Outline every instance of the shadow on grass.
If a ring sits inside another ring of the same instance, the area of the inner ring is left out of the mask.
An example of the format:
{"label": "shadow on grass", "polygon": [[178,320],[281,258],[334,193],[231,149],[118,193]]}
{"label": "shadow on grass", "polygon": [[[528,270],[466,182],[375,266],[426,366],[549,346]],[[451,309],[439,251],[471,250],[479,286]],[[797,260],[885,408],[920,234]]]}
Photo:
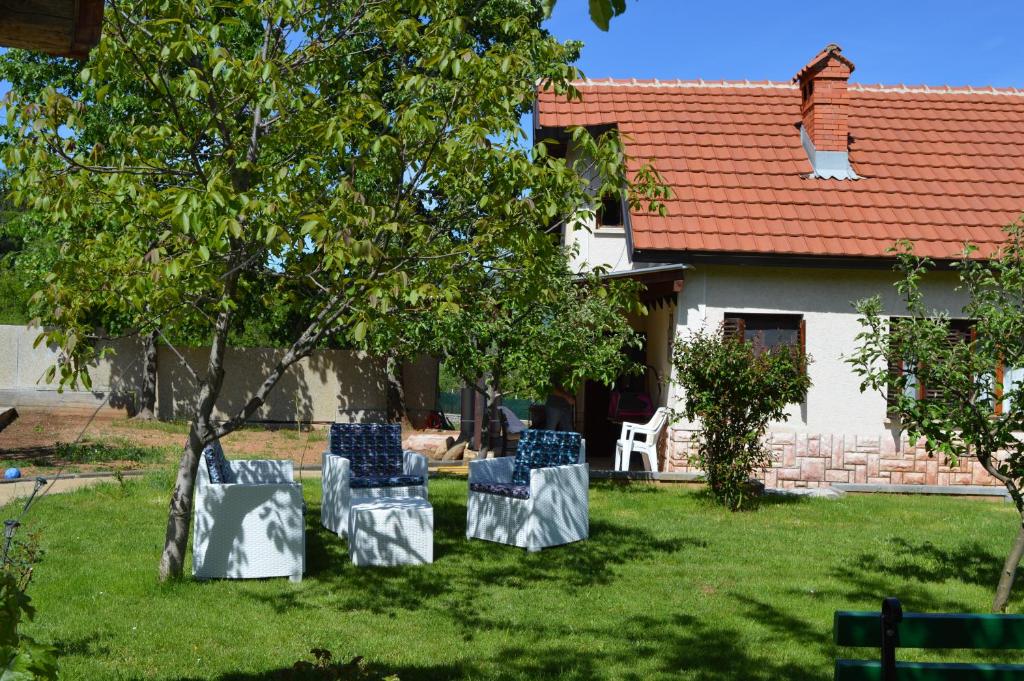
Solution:
{"label": "shadow on grass", "polygon": [[[825,681],[832,676],[831,664],[796,663],[780,660],[769,638],[762,647],[751,648],[740,643],[749,640],[741,631],[730,627],[722,627],[690,615],[671,615],[663,618],[633,617],[619,623],[614,630],[582,624],[570,631],[563,627],[550,627],[541,622],[505,628],[520,643],[497,648],[487,658],[467,662],[370,668],[366,677],[352,677],[372,681],[393,673],[402,681],[430,681],[486,678],[495,681],[524,681],[528,679],[557,679],[561,681],[582,681],[609,678],[609,667],[634,659],[654,663],[641,669],[616,670],[615,679],[623,681],[644,681],[654,675],[658,678],[686,678],[698,681]],[[215,677],[216,681],[303,681],[330,677],[304,676],[287,667],[256,673],[231,673]],[[789,615],[778,621],[779,627],[794,623],[803,630],[813,632],[807,623]],[[807,643],[823,652],[829,647],[828,638],[818,636]],[[593,647],[587,642],[600,640],[610,644]],[[194,677],[180,677],[172,681],[200,681]]]}
{"label": "shadow on grass", "polygon": [[884,550],[877,552],[863,552],[830,572],[841,586],[821,591],[822,595],[831,595],[852,606],[877,608],[884,597],[893,596],[900,598],[905,610],[924,612],[973,612],[976,608],[970,604],[948,596],[949,590],[943,587],[947,582],[952,581],[994,589],[999,577],[1003,559],[975,541],[965,541],[952,548],[944,548],[927,541],[912,541],[899,537],[889,539]]}
{"label": "shadow on grass", "polygon": [[149,463],[162,462],[165,458],[164,452],[158,448],[140,446],[129,442],[115,441],[65,443],[59,442],[52,445],[15,448],[8,448],[0,452],[0,460],[6,464],[27,465],[39,467],[56,467],[70,464],[119,463]]}
{"label": "shadow on grass", "polygon": [[887,552],[883,555],[863,554],[857,560],[863,568],[872,572],[923,582],[939,582],[952,578],[967,584],[994,586],[998,581],[1004,557],[997,555],[976,541],[965,541],[952,548],[942,548],[928,541],[911,541],[898,537],[889,539]]}
{"label": "shadow on grass", "polygon": [[659,539],[642,528],[592,519],[589,540],[532,553],[514,547],[477,540],[465,540],[466,503],[433,499],[434,522],[434,565],[384,568],[356,568],[349,560],[346,542],[320,525],[318,504],[310,504],[306,512],[306,573],[302,590],[280,590],[270,595],[257,587],[245,593],[249,598],[271,606],[278,612],[323,608],[325,601],[336,611],[369,611],[380,614],[418,609],[445,596],[445,608],[460,622],[473,622],[470,603],[481,586],[524,587],[546,582],[571,591],[613,581],[618,566],[645,560],[651,561],[687,549],[706,549],[706,541],[694,538]]}
{"label": "shadow on grass", "polygon": [[109,646],[100,642],[105,638],[96,633],[88,635],[74,639],[69,639],[57,641],[54,645],[57,651],[58,658],[71,655],[94,656],[105,656],[110,654],[111,650]]}

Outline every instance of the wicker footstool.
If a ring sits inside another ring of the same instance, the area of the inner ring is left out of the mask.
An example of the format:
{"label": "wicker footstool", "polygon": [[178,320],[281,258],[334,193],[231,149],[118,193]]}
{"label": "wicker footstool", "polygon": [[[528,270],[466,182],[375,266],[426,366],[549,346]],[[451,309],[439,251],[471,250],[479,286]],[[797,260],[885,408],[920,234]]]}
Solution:
{"label": "wicker footstool", "polygon": [[404,498],[365,498],[353,499],[349,516],[348,541],[350,558],[355,566],[384,566],[428,564],[433,562],[433,509],[429,502],[419,497]]}

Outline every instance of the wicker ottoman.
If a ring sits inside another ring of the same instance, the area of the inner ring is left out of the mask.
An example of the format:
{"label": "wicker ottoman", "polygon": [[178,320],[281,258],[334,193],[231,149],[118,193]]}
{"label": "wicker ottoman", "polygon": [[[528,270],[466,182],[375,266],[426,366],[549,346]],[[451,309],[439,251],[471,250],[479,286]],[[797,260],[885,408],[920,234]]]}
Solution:
{"label": "wicker ottoman", "polygon": [[349,516],[348,541],[350,558],[355,566],[384,566],[428,564],[433,562],[433,509],[429,502],[419,497],[403,498],[358,498],[353,500]]}

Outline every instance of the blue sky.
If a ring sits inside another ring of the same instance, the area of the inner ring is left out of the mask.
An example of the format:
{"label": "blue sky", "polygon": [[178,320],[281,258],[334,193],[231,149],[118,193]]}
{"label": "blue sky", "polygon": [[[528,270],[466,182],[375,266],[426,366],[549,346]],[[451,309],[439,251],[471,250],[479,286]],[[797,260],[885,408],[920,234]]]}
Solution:
{"label": "blue sky", "polygon": [[628,0],[626,14],[613,19],[609,33],[600,32],[589,20],[586,0],[559,0],[547,28],[560,39],[578,39],[586,43],[579,65],[588,77],[787,80],[826,44],[836,41],[856,66],[851,81],[892,84],[1024,86],[1024,60],[1021,56],[1024,3],[1020,0],[938,0],[930,3],[919,0],[830,0],[779,1],[679,0]]}

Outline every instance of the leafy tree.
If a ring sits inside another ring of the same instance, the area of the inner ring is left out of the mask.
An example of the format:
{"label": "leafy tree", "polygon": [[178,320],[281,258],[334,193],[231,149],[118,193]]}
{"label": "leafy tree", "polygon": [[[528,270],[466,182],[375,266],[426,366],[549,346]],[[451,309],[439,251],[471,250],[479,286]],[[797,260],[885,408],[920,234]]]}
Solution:
{"label": "leafy tree", "polygon": [[966,457],[975,457],[988,473],[1004,484],[1023,520],[1000,575],[992,610],[1004,611],[1024,549],[1024,444],[1019,435],[1024,431],[1024,381],[1009,382],[1013,367],[1024,367],[1024,244],[1021,223],[1008,227],[1006,244],[990,258],[977,258],[976,248],[968,247],[957,267],[959,287],[967,299],[961,313],[973,323],[969,332],[950,318],[949,311],[929,308],[920,284],[935,265],[929,259],[914,256],[911,243],[899,244],[897,270],[903,276],[895,285],[905,308],[890,318],[878,296],[856,303],[863,329],[857,336],[858,350],[847,360],[862,379],[861,390],[881,390],[888,396],[890,413],[914,442],[923,440],[929,454],[941,456],[952,467]]}
{"label": "leafy tree", "polygon": [[786,405],[804,401],[811,383],[806,368],[809,358],[796,348],[765,348],[754,342],[727,336],[721,328],[714,333],[699,331],[684,339],[678,340],[672,353],[676,381],[684,390],[684,417],[691,422],[699,419],[697,462],[704,472],[713,498],[733,510],[740,510],[752,494],[749,483],[752,473],[770,466],[772,456],[763,439],[770,422],[786,419]]}
{"label": "leafy tree", "polygon": [[[528,0],[258,0],[229,4],[190,0],[114,0],[107,5],[103,35],[80,78],[97,92],[88,103],[73,93],[46,88],[36,96],[14,90],[7,117],[14,137],[3,158],[15,176],[12,197],[38,215],[60,240],[61,256],[39,297],[47,337],[70,358],[55,374],[64,385],[86,379],[86,366],[97,350],[88,342],[91,310],[102,300],[115,299],[133,324],[158,319],[159,328],[194,329],[210,344],[205,369],[192,376],[197,385],[188,438],[172,491],[160,577],[180,576],[189,530],[196,468],[204,445],[233,431],[262,406],[287,368],[328,340],[364,344],[406,309],[428,314],[455,312],[475,302],[461,298],[458,269],[443,263],[495,263],[509,252],[530,252],[555,220],[573,215],[586,203],[591,184],[573,161],[548,157],[525,147],[519,121],[539,85],[572,97],[578,44],[561,44],[539,28],[544,10]],[[225,380],[224,355],[255,306],[271,307],[286,297],[303,310],[277,359],[242,406],[221,422],[212,417]],[[626,187],[622,145],[613,133],[594,140],[583,130],[577,136],[588,145],[603,187]],[[86,140],[87,116],[101,116],[109,123],[105,140]]]}
{"label": "leafy tree", "polygon": [[[7,50],[0,57],[0,78],[11,83],[12,89],[29,99],[39,98],[44,91],[54,90],[76,98],[83,104],[81,122],[76,132],[79,143],[101,144],[109,138],[112,121],[131,115],[135,107],[135,97],[125,97],[119,110],[94,105],[99,88],[80,77],[82,65],[80,61],[23,50]],[[8,269],[24,290],[30,292],[40,290],[62,257],[61,244],[74,237],[72,233],[56,234],[54,225],[40,218],[31,210],[11,211],[12,218],[0,227],[0,234],[17,241],[20,247],[6,258]],[[155,418],[158,324],[156,319],[138,320],[132,312],[123,309],[126,298],[112,297],[105,300],[96,299],[90,312],[94,330],[88,340],[114,336],[138,335],[144,339],[142,386],[137,398],[137,417],[143,419]],[[20,323],[45,318],[46,312],[38,308],[46,302],[25,295]],[[2,142],[7,145],[15,142],[11,130]]]}
{"label": "leafy tree", "polygon": [[24,216],[21,212],[14,210],[0,210],[0,324],[25,324],[30,320],[29,299],[34,288],[19,266],[24,248],[21,225]]}
{"label": "leafy tree", "polygon": [[588,378],[610,384],[622,374],[634,369],[623,349],[641,344],[638,336],[629,323],[627,315],[646,312],[637,301],[636,288],[630,281],[601,282],[600,271],[579,275],[570,270],[564,250],[552,243],[545,253],[533,253],[528,262],[504,261],[481,268],[471,287],[475,302],[430,324],[424,340],[452,372],[482,395],[489,416],[488,445],[493,448],[500,426],[498,411],[502,395],[514,394],[543,399],[556,385],[573,392]]}
{"label": "leafy tree", "polygon": [[[626,6],[626,0],[589,0],[589,14],[592,21],[597,27],[604,31],[608,31],[610,22],[613,17],[618,16],[625,12]],[[557,0],[546,0],[546,4],[548,13],[552,11]]]}

